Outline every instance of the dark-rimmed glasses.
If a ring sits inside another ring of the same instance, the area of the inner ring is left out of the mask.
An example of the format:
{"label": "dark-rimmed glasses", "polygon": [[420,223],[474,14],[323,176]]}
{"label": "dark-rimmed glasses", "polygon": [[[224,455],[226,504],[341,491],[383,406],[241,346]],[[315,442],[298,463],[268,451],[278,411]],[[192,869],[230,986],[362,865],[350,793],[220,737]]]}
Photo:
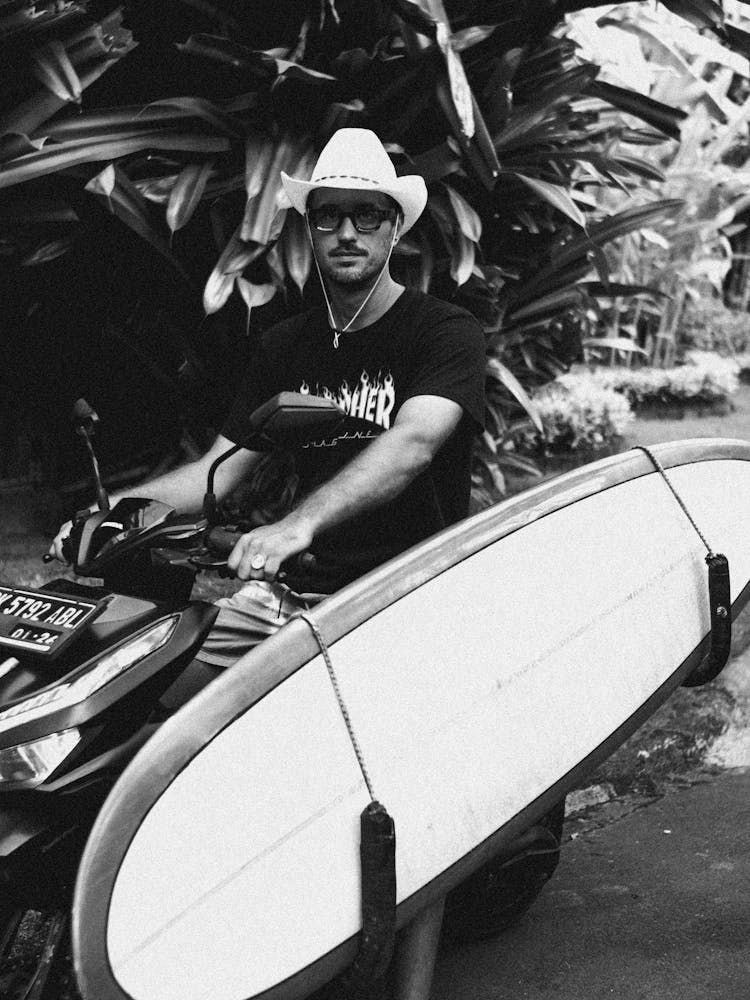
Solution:
{"label": "dark-rimmed glasses", "polygon": [[346,210],[334,205],[323,205],[306,210],[311,224],[317,231],[329,233],[336,232],[345,218],[349,219],[358,233],[368,233],[377,231],[385,220],[393,221],[396,216],[396,210],[391,208],[381,209],[369,204],[360,204]]}

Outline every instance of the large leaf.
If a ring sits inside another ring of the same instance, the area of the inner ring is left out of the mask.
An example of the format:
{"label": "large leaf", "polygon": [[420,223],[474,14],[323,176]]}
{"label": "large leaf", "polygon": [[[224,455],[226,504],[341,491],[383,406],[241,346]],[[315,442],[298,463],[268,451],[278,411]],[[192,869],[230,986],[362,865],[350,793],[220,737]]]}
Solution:
{"label": "large leaf", "polygon": [[295,211],[289,211],[287,215],[282,237],[283,257],[287,272],[298,289],[302,293],[310,272],[312,264],[312,250],[305,222],[300,214]]}
{"label": "large leaf", "polygon": [[67,2],[63,4],[50,0],[46,3],[27,0],[26,4],[6,3],[5,6],[10,8],[8,13],[0,16],[0,30],[4,34],[20,35],[37,33],[52,27],[60,27],[69,21],[75,21],[87,14],[88,0],[81,2]]}
{"label": "large leaf", "polygon": [[490,357],[487,361],[488,373],[504,385],[525,410],[538,430],[543,434],[543,426],[538,408],[516,377],[509,368],[496,358]]}
{"label": "large leaf", "polygon": [[623,167],[630,172],[646,179],[662,182],[665,180],[665,173],[655,165],[648,161],[642,158],[638,158],[618,152],[612,159],[615,165]]}
{"label": "large leaf", "polygon": [[166,220],[170,230],[174,232],[185,226],[192,217],[204,193],[214,162],[209,160],[202,163],[192,163],[185,166],[178,176],[170,193],[166,211]]}
{"label": "large leaf", "polygon": [[182,278],[188,280],[188,276],[183,267],[173,255],[166,240],[151,221],[148,203],[120,168],[111,164],[87,183],[86,190],[104,200],[110,212],[116,216],[130,228],[150,244],[169,261]]}
{"label": "large leaf", "polygon": [[226,138],[194,132],[181,132],[166,130],[147,130],[98,140],[73,140],[57,144],[45,145],[41,151],[25,155],[0,165],[0,189],[8,187],[86,163],[108,160],[115,160],[127,155],[149,149],[157,149],[198,153],[226,152],[230,145]]}
{"label": "large leaf", "polygon": [[610,282],[606,284],[599,282],[584,282],[579,285],[585,293],[598,299],[612,299],[624,297],[631,298],[648,298],[653,299],[670,297],[659,289],[649,285],[627,284],[616,282]]}
{"label": "large leaf", "polygon": [[640,347],[629,338],[625,337],[594,337],[592,338],[585,338],[582,342],[585,347],[596,349],[603,348],[615,351],[633,354],[638,354],[644,357],[648,357],[647,352]]}
{"label": "large leaf", "polygon": [[408,172],[421,175],[428,187],[432,184],[458,171],[461,166],[461,154],[447,141],[440,144],[412,157]]}
{"label": "large leaf", "polygon": [[524,107],[516,109],[507,124],[495,139],[495,148],[498,153],[506,152],[510,149],[527,142],[530,134],[534,128],[554,118],[554,110],[559,104],[569,100],[571,96],[580,93],[592,83],[598,73],[598,67],[586,64],[559,74],[555,83],[544,88]]}
{"label": "large leaf", "polygon": [[463,30],[454,32],[451,38],[453,47],[457,52],[461,52],[469,48],[486,40],[494,34],[497,29],[497,25],[474,25]]}
{"label": "large leaf", "polygon": [[750,33],[733,24],[727,23],[724,26],[733,49],[739,52],[744,56],[750,58]]}
{"label": "large leaf", "polygon": [[238,227],[219,258],[206,283],[203,295],[203,305],[205,313],[209,315],[221,309],[233,291],[236,281],[246,267],[260,256],[266,249],[265,244],[243,241],[240,237],[241,226]]}
{"label": "large leaf", "polygon": [[451,258],[450,275],[459,287],[469,280],[474,269],[476,249],[475,243],[459,231],[451,246]]}
{"label": "large leaf", "polygon": [[[83,92],[94,83],[121,58],[129,53],[136,45],[130,32],[120,27],[121,12],[115,11],[110,17],[97,24],[92,25],[83,35],[99,42],[96,58],[87,57],[87,61],[77,68],[78,80],[74,90]],[[39,92],[30,95],[0,116],[0,135],[12,132],[34,136],[39,128],[70,102],[67,95],[63,97],[45,85]],[[66,50],[70,63],[75,66],[77,61],[76,50]]]}
{"label": "large leaf", "polygon": [[651,98],[595,79],[588,87],[588,93],[604,100],[618,108],[642,120],[671,138],[680,139],[679,123],[687,118],[687,112],[666,105]]}
{"label": "large leaf", "polygon": [[686,19],[700,29],[718,29],[723,26],[724,16],[721,5],[711,0],[662,0],[664,6]]}
{"label": "large leaf", "polygon": [[451,128],[452,135],[457,142],[473,171],[487,190],[492,190],[499,170],[499,163],[485,123],[473,95],[471,97],[474,131],[473,138],[468,138],[455,107],[447,76],[440,76],[435,85],[435,92],[440,106]]}
{"label": "large leaf", "polygon": [[283,58],[273,51],[253,50],[237,42],[222,37],[203,34],[192,35],[184,44],[177,44],[177,48],[184,54],[208,58],[228,65],[238,70],[246,70],[260,76],[272,76],[299,79],[309,83],[322,83],[334,81],[334,76],[311,69]]}
{"label": "large leaf", "polygon": [[230,114],[216,103],[208,100],[196,97],[176,97],[151,103],[137,116],[140,120],[144,114],[148,114],[155,119],[161,114],[165,120],[173,120],[177,118],[193,118],[201,120],[210,125],[220,134],[235,138],[239,138],[240,133]]}
{"label": "large leaf", "polygon": [[582,228],[586,226],[586,218],[568,193],[566,188],[513,171],[505,171],[520,180],[540,197],[565,215]]}
{"label": "large leaf", "polygon": [[284,133],[275,141],[267,140],[262,143],[262,150],[259,154],[257,146],[249,140],[246,147],[247,164],[246,169],[246,186],[248,197],[239,237],[245,242],[269,243],[280,235],[289,203],[284,195],[280,175],[282,170],[293,176],[300,174],[307,176],[312,166],[313,148],[308,138]]}
{"label": "large leaf", "polygon": [[481,237],[482,224],[479,215],[459,192],[446,183],[445,187],[456,217],[459,228],[463,235],[477,244]]}
{"label": "large leaf", "polygon": [[58,140],[102,137],[108,133],[156,126],[174,126],[178,124],[184,129],[186,121],[194,119],[205,122],[220,134],[232,137],[239,135],[238,126],[233,116],[235,112],[244,112],[253,108],[257,102],[256,95],[249,94],[231,101],[217,101],[194,97],[171,98],[144,105],[128,105],[120,107],[91,110],[85,113],[57,121],[44,127],[45,137]]}
{"label": "large leaf", "polygon": [[54,39],[31,54],[34,62],[33,73],[46,87],[62,101],[79,103],[81,99],[82,91],[80,80],[63,44],[58,39]]}
{"label": "large leaf", "polygon": [[430,0],[429,6],[436,20],[435,36],[438,47],[444,56],[453,104],[463,136],[470,140],[474,137],[476,128],[475,117],[475,99],[459,53],[454,44],[446,12],[442,0]]}
{"label": "large leaf", "polygon": [[247,307],[248,323],[253,308],[264,305],[270,301],[276,293],[278,287],[273,283],[255,284],[242,277],[237,277],[237,286],[242,297]]}
{"label": "large leaf", "polygon": [[565,287],[549,294],[538,298],[528,305],[515,309],[509,309],[508,318],[515,325],[521,321],[531,319],[540,320],[580,304],[582,297],[580,286]]}
{"label": "large leaf", "polygon": [[73,244],[73,236],[68,236],[61,238],[42,242],[29,254],[21,261],[22,266],[34,266],[46,263],[59,257],[68,252]]}
{"label": "large leaf", "polygon": [[74,223],[79,221],[79,216],[72,207],[65,202],[52,198],[39,196],[32,198],[15,197],[10,201],[4,204],[0,204],[0,225],[12,225],[27,226],[51,223]]}

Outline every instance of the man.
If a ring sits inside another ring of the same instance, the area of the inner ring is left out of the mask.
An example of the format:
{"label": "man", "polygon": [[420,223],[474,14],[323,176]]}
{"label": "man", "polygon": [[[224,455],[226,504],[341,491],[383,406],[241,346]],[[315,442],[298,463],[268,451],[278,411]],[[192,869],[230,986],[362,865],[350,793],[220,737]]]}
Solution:
{"label": "man", "polygon": [[[148,494],[184,512],[200,509],[210,463],[244,435],[247,414],[278,391],[291,390],[332,396],[349,412],[377,423],[385,432],[369,440],[346,438],[315,442],[296,455],[302,499],[279,521],[244,534],[229,557],[228,567],[250,584],[222,605],[217,625],[200,658],[221,668],[231,665],[248,647],[278,628],[302,603],[299,593],[328,594],[469,512],[471,442],[484,417],[484,339],[478,323],[463,310],[404,287],[392,278],[388,266],[395,243],[418,220],[428,197],[421,176],[398,177],[383,146],[371,130],[341,128],[322,151],[310,182],[281,175],[292,206],[305,217],[327,306],[283,322],[266,332],[250,364],[244,387],[212,448],[200,459],[150,481]],[[242,450],[219,467],[215,491],[220,499],[227,496],[259,461],[261,455]],[[315,567],[302,573],[294,559],[311,550]],[[49,552],[62,559],[61,542],[70,529],[68,522],[56,537]],[[286,563],[284,588],[276,582],[282,563]]]}
{"label": "man", "polygon": [[[228,565],[247,585],[231,598],[221,600],[218,619],[200,654],[200,660],[214,668],[226,667],[308,603],[303,594],[331,592],[468,513],[472,440],[484,417],[484,339],[480,326],[467,312],[400,285],[390,274],[389,265],[394,246],[419,218],[428,196],[421,176],[397,177],[387,152],[371,130],[340,129],[323,149],[309,182],[282,175],[282,182],[294,209],[304,215],[327,306],[283,322],[265,333],[251,362],[243,389],[215,443],[203,458],[149,482],[149,495],[185,512],[200,508],[210,464],[244,434],[248,413],[277,392],[289,390],[332,396],[351,414],[373,421],[384,431],[371,439],[347,436],[314,442],[296,455],[302,498],[284,518],[243,534],[228,558]],[[412,925],[398,992],[405,997],[426,996],[440,924],[440,905]],[[220,499],[228,495],[259,460],[259,454],[241,451],[219,467],[214,491]],[[303,572],[294,560],[309,551],[315,556],[313,567]],[[58,557],[70,524],[63,526],[50,551]],[[282,564],[286,575],[283,586],[277,580]]]}

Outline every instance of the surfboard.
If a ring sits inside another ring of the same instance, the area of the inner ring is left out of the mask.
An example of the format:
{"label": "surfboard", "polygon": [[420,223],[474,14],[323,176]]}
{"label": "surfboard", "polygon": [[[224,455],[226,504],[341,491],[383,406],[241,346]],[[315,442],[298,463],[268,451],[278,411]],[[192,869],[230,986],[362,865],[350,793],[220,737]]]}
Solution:
{"label": "surfboard", "polygon": [[[80,868],[74,900],[73,935],[75,968],[85,1000],[296,1000],[308,995],[353,961],[360,929],[359,817],[370,798],[353,742],[355,736],[375,795],[395,818],[398,926],[454,886],[537,819],[632,733],[699,664],[710,643],[705,546],[648,457],[634,450],[561,476],[447,529],[334,595],[309,612],[326,644],[349,725],[309,622],[297,618],[246,656],[167,722],[122,774],[94,826]],[[658,446],[653,449],[708,542],[730,560],[733,615],[750,594],[750,443],[703,439]]]}

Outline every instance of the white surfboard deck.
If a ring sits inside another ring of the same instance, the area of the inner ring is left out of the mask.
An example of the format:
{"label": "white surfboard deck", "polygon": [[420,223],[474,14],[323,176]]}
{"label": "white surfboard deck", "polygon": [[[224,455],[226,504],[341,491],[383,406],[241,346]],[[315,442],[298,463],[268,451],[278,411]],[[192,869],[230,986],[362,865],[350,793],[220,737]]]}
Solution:
{"label": "white surfboard deck", "polygon": [[[708,647],[709,618],[705,548],[647,456],[636,450],[569,473],[448,529],[342,591],[310,611],[326,642],[376,796],[395,819],[399,924],[452,887],[536,819],[641,724],[700,661]],[[75,965],[85,1000],[293,1000],[307,995],[347,965],[356,953],[360,919],[359,816],[370,799],[328,672],[308,624],[298,619],[249,654],[164,725],[119,779],[92,832],[78,876],[73,923]],[[729,557],[735,615],[750,592],[750,443],[697,439],[653,448],[710,544]]]}

